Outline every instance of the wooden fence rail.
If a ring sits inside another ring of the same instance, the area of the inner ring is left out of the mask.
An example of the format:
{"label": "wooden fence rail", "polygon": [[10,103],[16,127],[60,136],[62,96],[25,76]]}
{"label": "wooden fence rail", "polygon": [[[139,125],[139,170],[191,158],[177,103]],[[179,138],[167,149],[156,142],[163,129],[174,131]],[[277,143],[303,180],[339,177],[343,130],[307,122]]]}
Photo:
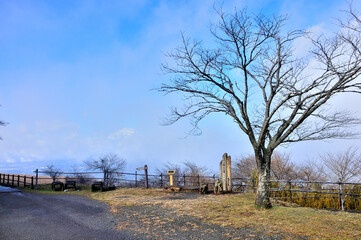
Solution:
{"label": "wooden fence rail", "polygon": [[29,187],[32,189],[34,189],[34,176],[18,175],[14,174],[10,174],[0,173],[0,185],[8,186],[13,187]]}
{"label": "wooden fence rail", "polygon": [[[292,203],[296,203],[305,206],[346,210],[354,210],[361,211],[361,183],[334,182],[328,181],[311,181],[293,180],[290,179],[286,180],[269,180],[270,190],[270,194],[272,198]],[[169,175],[163,174],[150,174],[138,173],[136,170],[134,173],[120,172],[114,172],[117,185],[123,187],[143,187],[148,186],[154,188],[162,188],[169,184]],[[33,171],[37,174],[33,176],[0,173],[0,184],[15,187],[28,187],[37,189],[39,181],[46,180],[50,183],[52,182],[51,178],[38,174],[49,174],[49,172]],[[215,175],[210,176],[178,174],[173,176],[174,184],[178,186],[191,187],[196,187],[205,182],[211,190],[215,182],[219,177]],[[68,173],[61,173],[64,175],[57,178],[57,181],[63,181],[72,180],[79,181],[80,179],[89,184],[95,181],[103,181],[103,172],[70,172]],[[258,183],[256,179],[236,177],[232,177],[232,181],[233,191],[237,192],[256,191]],[[314,199],[312,203],[310,199]]]}

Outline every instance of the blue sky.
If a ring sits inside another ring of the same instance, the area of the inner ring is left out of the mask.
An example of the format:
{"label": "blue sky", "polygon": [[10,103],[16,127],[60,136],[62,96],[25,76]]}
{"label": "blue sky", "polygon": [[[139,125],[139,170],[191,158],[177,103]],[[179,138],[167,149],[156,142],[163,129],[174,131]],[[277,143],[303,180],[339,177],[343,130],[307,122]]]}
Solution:
{"label": "blue sky", "polygon": [[[179,163],[192,161],[216,171],[223,152],[228,152],[233,158],[253,152],[246,137],[230,119],[223,116],[214,115],[201,123],[202,136],[184,138],[191,125],[185,120],[167,127],[161,126],[161,121],[169,112],[169,106],[181,104],[179,96],[164,96],[152,90],[171,77],[161,74],[160,65],[168,60],[163,53],[171,50],[181,43],[180,32],[206,42],[209,38],[209,25],[217,20],[212,1],[14,1],[0,0],[0,118],[10,124],[0,128],[0,172],[27,172],[52,164],[65,169],[73,165],[109,152],[117,153],[128,161],[127,170],[134,171],[136,167],[148,164],[151,171],[161,167],[166,162]],[[338,0],[320,1],[264,1],[226,1],[223,6],[226,11],[247,7],[250,11],[290,15],[289,27],[309,29],[317,31],[333,32],[335,19],[343,16],[339,10],[346,8],[346,2]],[[318,158],[319,154],[330,151],[341,150],[346,147],[360,145],[361,141],[357,140],[301,143],[288,146],[279,150],[290,153],[293,160],[300,163],[308,158]],[[346,96],[334,101],[335,107],[346,107],[360,117],[361,112],[358,108],[360,96]],[[356,1],[355,7],[360,10],[360,3]],[[302,52],[301,46],[297,51]]]}

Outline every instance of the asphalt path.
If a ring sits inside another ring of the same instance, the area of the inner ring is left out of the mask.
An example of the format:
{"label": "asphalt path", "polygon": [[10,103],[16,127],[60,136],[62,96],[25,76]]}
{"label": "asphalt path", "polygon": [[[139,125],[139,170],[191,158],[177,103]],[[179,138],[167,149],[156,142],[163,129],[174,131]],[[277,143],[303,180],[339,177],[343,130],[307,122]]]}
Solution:
{"label": "asphalt path", "polygon": [[0,240],[20,240],[24,239],[29,240],[42,240],[81,239],[136,239],[125,230],[119,231],[115,230],[116,224],[116,220],[113,215],[109,213],[109,209],[107,205],[103,203],[80,196],[67,194],[51,194],[53,195],[21,192],[16,189],[6,188],[0,186]]}

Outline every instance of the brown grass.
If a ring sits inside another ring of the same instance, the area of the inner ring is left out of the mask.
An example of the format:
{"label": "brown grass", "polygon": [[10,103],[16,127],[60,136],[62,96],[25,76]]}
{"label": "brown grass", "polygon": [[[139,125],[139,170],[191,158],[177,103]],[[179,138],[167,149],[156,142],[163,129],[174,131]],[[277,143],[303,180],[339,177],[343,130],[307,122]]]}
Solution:
{"label": "brown grass", "polygon": [[102,193],[86,193],[89,197],[103,201],[109,204],[112,212],[116,213],[119,206],[148,205],[153,205],[158,204],[162,207],[170,209],[174,209],[177,214],[195,216],[201,218],[207,222],[238,228],[251,228],[270,235],[277,233],[287,233],[307,237],[311,239],[361,239],[361,214],[342,212],[334,212],[330,211],[299,207],[285,203],[279,203],[273,202],[273,208],[269,210],[257,209],[254,205],[254,194],[207,195],[200,195],[194,199],[169,199],[170,196],[178,196],[186,193],[167,193],[160,189],[120,189],[115,191]]}

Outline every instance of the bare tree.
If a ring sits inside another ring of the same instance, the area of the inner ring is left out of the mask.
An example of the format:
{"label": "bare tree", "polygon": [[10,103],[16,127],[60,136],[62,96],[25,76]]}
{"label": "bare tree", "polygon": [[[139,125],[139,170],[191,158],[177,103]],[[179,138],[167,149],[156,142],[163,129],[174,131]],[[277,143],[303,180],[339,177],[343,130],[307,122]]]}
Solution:
{"label": "bare tree", "polygon": [[47,165],[45,169],[44,168],[44,173],[52,178],[52,181],[55,182],[60,176],[63,172],[58,168],[56,168],[52,163],[51,165]]}
{"label": "bare tree", "polygon": [[[361,121],[344,112],[330,111],[328,104],[330,99],[340,94],[353,93],[360,93],[361,84],[355,80],[361,73],[361,22],[351,10],[346,12],[353,20],[351,28],[347,21],[339,32],[330,37],[324,36],[313,37],[302,30],[287,31],[284,27],[287,17],[279,16],[249,15],[246,10],[237,11],[233,14],[226,14],[219,10],[219,23],[211,28],[214,43],[211,48],[182,35],[183,45],[167,54],[172,63],[162,65],[164,72],[173,76],[169,82],[161,85],[159,91],[165,93],[180,93],[185,97],[183,109],[173,108],[167,123],[171,124],[183,118],[190,118],[194,127],[191,133],[198,134],[198,123],[211,113],[221,113],[230,117],[248,137],[254,151],[258,172],[258,186],[255,204],[260,207],[271,208],[269,196],[269,181],[271,173],[271,156],[278,145],[308,140],[319,140],[333,138],[349,138],[356,135],[349,127],[357,124]],[[307,57],[301,59],[293,54],[296,39],[308,36],[313,45]]]}
{"label": "bare tree", "polygon": [[189,185],[195,186],[199,186],[198,182],[199,183],[206,183],[210,182],[211,179],[206,177],[208,173],[208,169],[206,167],[200,166],[194,163],[187,161],[183,163],[185,167],[184,170],[184,175],[186,175],[188,179],[187,178],[187,182],[191,183]]}
{"label": "bare tree", "polygon": [[271,176],[277,180],[286,180],[290,178],[295,179],[297,178],[297,173],[295,169],[295,165],[291,162],[289,155],[284,153],[283,154],[276,152],[272,155],[271,166]]}
{"label": "bare tree", "polygon": [[302,165],[297,168],[298,176],[301,179],[305,181],[326,181],[325,171],[323,165],[321,165],[314,161],[310,161],[309,159],[302,163]]}
{"label": "bare tree", "polygon": [[256,161],[255,160],[254,155],[245,155],[247,156],[243,156],[236,158],[233,164],[232,175],[234,175],[236,177],[248,178],[252,178],[256,173],[257,169]]}
{"label": "bare tree", "polygon": [[103,172],[104,186],[108,187],[116,183],[118,179],[117,179],[121,174],[120,172],[124,170],[126,163],[126,161],[118,156],[118,155],[113,153],[109,153],[97,159],[90,160],[88,161],[84,161],[84,162],[87,166],[89,170],[100,170]]}
{"label": "bare tree", "polygon": [[[295,165],[292,163],[288,154],[282,153],[274,152],[272,156],[271,163],[271,177],[272,177],[278,180],[285,180],[290,177],[294,179],[297,178],[297,171]],[[257,173],[257,167],[254,155],[249,155],[247,156],[243,156],[235,161],[233,171],[235,176],[251,178]]]}
{"label": "bare tree", "polygon": [[350,147],[346,151],[337,153],[336,154],[332,153],[327,153],[323,156],[321,158],[324,164],[334,177],[335,180],[338,181],[343,182],[356,181],[360,180],[361,174],[361,156],[358,152],[357,148]]}
{"label": "bare tree", "polygon": [[80,183],[81,184],[86,184],[90,183],[91,176],[89,174],[80,172],[79,166],[78,165],[74,165],[70,167],[72,168],[71,169],[72,173],[71,179]]}

